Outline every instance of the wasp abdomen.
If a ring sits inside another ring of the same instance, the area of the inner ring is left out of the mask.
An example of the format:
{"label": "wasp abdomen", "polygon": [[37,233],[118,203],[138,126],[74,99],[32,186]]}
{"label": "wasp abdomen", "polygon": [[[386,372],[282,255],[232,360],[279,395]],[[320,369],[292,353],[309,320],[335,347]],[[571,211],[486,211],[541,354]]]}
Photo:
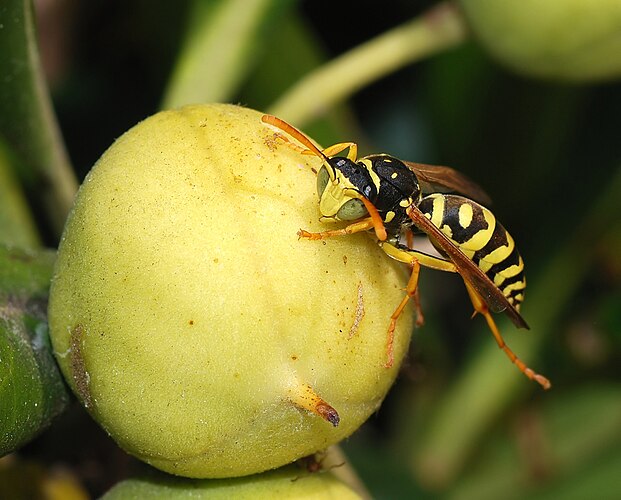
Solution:
{"label": "wasp abdomen", "polygon": [[432,194],[422,199],[418,207],[431,221],[438,228],[459,247],[461,251],[477,265],[492,281],[514,307],[518,308],[523,299],[523,292],[526,285],[523,268],[523,261],[511,236],[488,209],[469,199],[458,195]]}

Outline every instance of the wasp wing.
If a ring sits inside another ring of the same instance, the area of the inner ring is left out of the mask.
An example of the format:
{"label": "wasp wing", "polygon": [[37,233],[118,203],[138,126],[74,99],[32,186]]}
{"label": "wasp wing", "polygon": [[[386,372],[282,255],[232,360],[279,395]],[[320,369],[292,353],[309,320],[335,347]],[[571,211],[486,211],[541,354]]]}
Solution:
{"label": "wasp wing", "polygon": [[440,247],[455,265],[460,274],[480,295],[491,310],[495,312],[505,312],[517,327],[529,329],[528,325],[516,309],[507,299],[500,290],[478,266],[470,259],[443,233],[436,227],[419,208],[412,204],[406,211],[416,227],[428,235],[431,240]]}
{"label": "wasp wing", "polygon": [[421,189],[424,195],[438,192],[443,193],[451,192],[460,194],[472,199],[484,205],[491,205],[491,199],[484,190],[464,174],[452,168],[444,166],[430,165],[405,161],[402,160],[404,164],[414,172],[418,178]]}

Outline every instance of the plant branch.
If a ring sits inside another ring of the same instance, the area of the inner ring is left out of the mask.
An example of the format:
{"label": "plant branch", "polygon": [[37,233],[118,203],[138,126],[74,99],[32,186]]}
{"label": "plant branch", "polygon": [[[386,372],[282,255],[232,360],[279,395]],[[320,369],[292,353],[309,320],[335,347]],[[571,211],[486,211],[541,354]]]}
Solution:
{"label": "plant branch", "polygon": [[336,58],[305,77],[269,109],[269,113],[276,115],[301,126],[322,114],[336,103],[351,95],[364,86],[413,62],[459,44],[465,39],[466,31],[463,18],[457,8],[450,2],[442,2],[418,18],[383,34]]}

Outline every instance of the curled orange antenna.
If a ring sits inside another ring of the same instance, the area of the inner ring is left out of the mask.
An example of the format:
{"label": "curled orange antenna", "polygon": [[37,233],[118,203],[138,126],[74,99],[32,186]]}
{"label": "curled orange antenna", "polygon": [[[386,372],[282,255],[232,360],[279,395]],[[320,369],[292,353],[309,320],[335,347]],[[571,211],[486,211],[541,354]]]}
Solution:
{"label": "curled orange antenna", "polygon": [[326,161],[328,159],[326,155],[310,141],[310,139],[297,129],[281,119],[269,114],[266,114],[262,116],[261,120],[282,130],[296,139],[305,146],[312,152]]}

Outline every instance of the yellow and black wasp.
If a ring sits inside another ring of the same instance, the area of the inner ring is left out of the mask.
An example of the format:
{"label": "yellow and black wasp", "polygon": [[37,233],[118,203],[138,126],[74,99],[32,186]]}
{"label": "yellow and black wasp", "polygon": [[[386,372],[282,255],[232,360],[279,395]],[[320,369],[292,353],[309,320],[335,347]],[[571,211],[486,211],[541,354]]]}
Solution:
{"label": "yellow and black wasp", "polygon": [[[410,265],[412,269],[405,296],[392,315],[388,331],[386,367],[393,365],[393,341],[396,322],[409,300],[414,297],[420,325],[422,321],[417,293],[420,266],[459,273],[462,277],[476,313],[483,315],[500,348],[525,375],[547,389],[551,386],[549,380],[526,366],[505,343],[490,312],[505,312],[518,328],[529,328],[518,311],[524,296],[525,282],[523,261],[512,238],[491,212],[480,203],[489,204],[489,198],[475,183],[452,168],[407,162],[385,154],[370,155],[357,160],[357,145],[352,142],[339,143],[321,150],[297,129],[273,115],[263,115],[262,121],[278,128],[301,143],[304,148],[294,144],[284,136],[279,136],[303,154],[317,155],[324,162],[317,173],[317,188],[322,221],[339,221],[347,223],[344,228],[313,233],[302,230],[298,233],[303,238],[318,240],[365,231],[374,231],[379,244],[386,254],[396,260]],[[439,257],[412,248],[413,233],[425,233],[439,253]],[[336,156],[347,150],[347,156]]]}

